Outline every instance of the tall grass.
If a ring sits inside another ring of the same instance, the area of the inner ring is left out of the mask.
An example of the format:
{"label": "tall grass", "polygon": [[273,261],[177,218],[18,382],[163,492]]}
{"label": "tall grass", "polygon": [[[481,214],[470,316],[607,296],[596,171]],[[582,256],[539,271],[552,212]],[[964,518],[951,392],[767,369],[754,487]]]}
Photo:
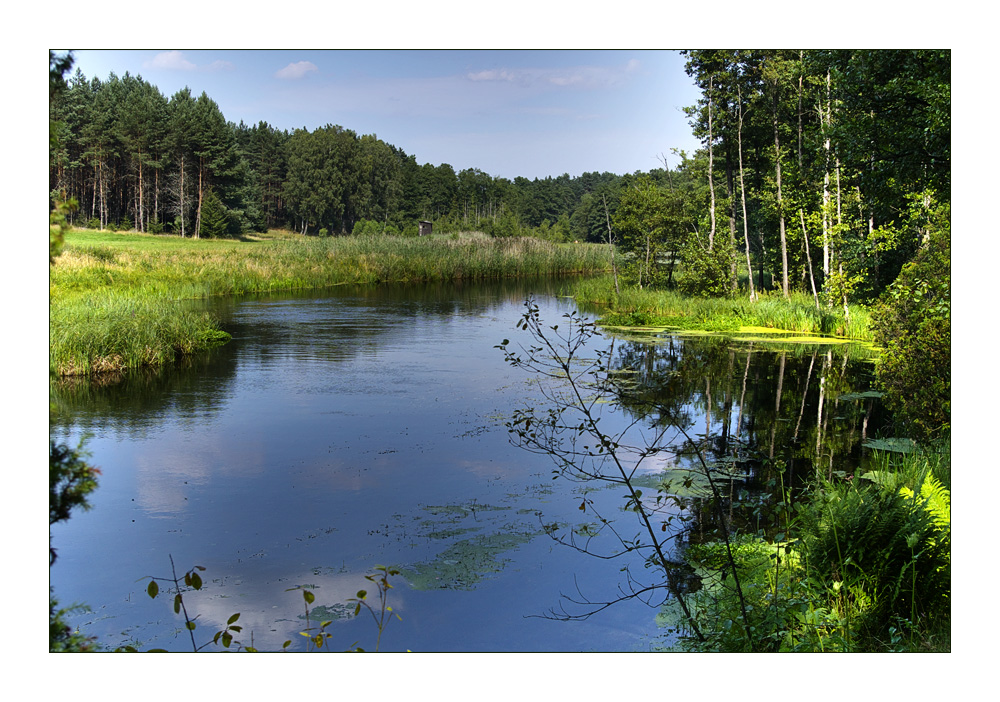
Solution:
{"label": "tall grass", "polygon": [[66,250],[50,269],[50,370],[57,375],[84,375],[166,363],[180,355],[191,353],[220,339],[216,322],[204,313],[198,313],[177,301],[211,297],[354,284],[494,279],[592,272],[608,268],[605,248],[586,244],[556,244],[528,238],[492,239],[476,236],[419,238],[374,236],[318,238],[281,234],[257,241],[197,240],[135,234],[76,231],[66,237]]}
{"label": "tall grass", "polygon": [[794,292],[787,301],[778,293],[763,293],[755,303],[746,298],[709,298],[687,297],[675,291],[625,288],[616,293],[612,279],[608,275],[575,281],[568,292],[579,302],[605,314],[604,323],[627,325],[633,324],[698,327],[707,329],[736,331],[743,326],[754,326],[812,334],[832,335],[863,341],[871,341],[873,337],[869,327],[869,313],[867,308],[855,305],[849,306],[850,318],[845,320],[842,308],[829,308],[822,305],[817,309],[812,296]]}

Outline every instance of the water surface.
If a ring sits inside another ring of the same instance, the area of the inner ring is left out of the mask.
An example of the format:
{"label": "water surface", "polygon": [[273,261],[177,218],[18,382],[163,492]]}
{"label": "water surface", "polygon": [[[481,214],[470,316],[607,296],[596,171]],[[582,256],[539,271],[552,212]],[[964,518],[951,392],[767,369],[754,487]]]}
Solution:
{"label": "water surface", "polygon": [[[401,568],[389,601],[400,619],[392,621],[382,638],[382,650],[445,651],[640,651],[660,648],[671,638],[656,622],[657,607],[635,600],[617,604],[581,621],[557,621],[541,615],[561,605],[578,612],[564,595],[597,603],[616,598],[623,578],[622,559],[602,559],[559,544],[546,533],[545,524],[571,528],[587,517],[578,510],[584,495],[628,529],[636,528],[619,491],[552,477],[553,462],[510,445],[506,423],[516,408],[541,402],[535,379],[506,365],[495,345],[505,338],[520,340],[514,328],[528,293],[536,293],[544,317],[555,321],[575,308],[553,282],[352,288],[215,303],[233,342],[178,368],[156,374],[136,374],[114,385],[84,384],[56,389],[52,438],[74,444],[82,435],[102,476],[90,510],[51,530],[58,558],[50,581],[61,603],[86,602],[92,611],[72,619],[103,644],[190,650],[190,641],[165,596],[150,601],[143,576],[169,576],[171,556],[180,571],[204,565],[205,589],[186,596],[189,608],[199,615],[198,641],[205,641],[239,611],[244,643],[275,651],[288,639],[301,651],[305,624],[300,587],[312,587],[319,617],[330,619],[347,613],[344,603],[360,589],[375,590],[364,578],[377,563]],[[614,344],[613,359],[637,378],[625,407],[637,413],[666,398],[699,430],[711,434],[719,456],[737,446],[784,459],[804,475],[817,469],[853,471],[878,415],[870,390],[870,364],[836,347],[788,347],[773,343],[662,336],[656,339],[599,338],[599,345]],[[374,647],[376,630],[369,617],[336,619],[332,648]],[[744,487],[760,481],[761,463],[749,462]],[[625,422],[629,411],[608,409],[608,422]],[[690,460],[678,451],[657,465]]]}

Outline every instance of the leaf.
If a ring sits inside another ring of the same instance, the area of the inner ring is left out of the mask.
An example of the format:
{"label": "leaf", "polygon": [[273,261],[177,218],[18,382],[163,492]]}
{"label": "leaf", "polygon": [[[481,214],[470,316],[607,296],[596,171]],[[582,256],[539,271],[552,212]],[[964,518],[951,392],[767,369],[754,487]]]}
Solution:
{"label": "leaf", "polygon": [[315,598],[314,594],[308,590],[303,590],[303,597],[306,603],[311,604],[314,602]]}
{"label": "leaf", "polygon": [[240,613],[235,613],[228,619],[227,624],[227,625],[231,625],[235,623],[239,618],[240,617]]}
{"label": "leaf", "polygon": [[186,628],[193,631],[196,627],[196,625],[194,621],[189,621],[187,622],[186,623]]}
{"label": "leaf", "polygon": [[174,600],[174,611],[176,615],[180,613],[182,598],[180,593],[176,593]]}
{"label": "leaf", "polygon": [[155,598],[159,592],[159,588],[155,580],[151,580],[147,588],[147,593],[150,598]]}
{"label": "leaf", "polygon": [[200,590],[202,586],[202,580],[200,576],[196,573],[191,573],[191,584],[196,590]]}

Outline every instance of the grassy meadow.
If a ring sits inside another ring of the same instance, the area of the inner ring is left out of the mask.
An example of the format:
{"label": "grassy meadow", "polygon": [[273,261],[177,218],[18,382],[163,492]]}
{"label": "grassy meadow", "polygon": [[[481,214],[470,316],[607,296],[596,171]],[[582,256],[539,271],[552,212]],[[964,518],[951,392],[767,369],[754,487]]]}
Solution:
{"label": "grassy meadow", "polygon": [[492,239],[475,233],[424,238],[355,236],[318,238],[277,231],[249,240],[182,239],[172,236],[74,230],[67,234],[64,252],[50,268],[50,372],[56,376],[89,375],[163,364],[227,340],[212,317],[187,301],[217,296],[327,287],[336,285],[455,280],[479,280],[594,272],[608,269],[607,248],[588,244],[555,244],[531,238]]}

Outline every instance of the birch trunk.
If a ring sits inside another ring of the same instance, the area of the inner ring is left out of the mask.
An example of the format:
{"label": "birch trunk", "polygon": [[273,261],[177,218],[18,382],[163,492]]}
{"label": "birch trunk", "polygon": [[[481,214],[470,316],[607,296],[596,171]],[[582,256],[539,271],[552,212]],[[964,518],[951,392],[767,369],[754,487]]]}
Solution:
{"label": "birch trunk", "polygon": [[709,252],[713,251],[714,237],[716,230],[716,216],[715,212],[716,208],[715,195],[713,180],[713,147],[712,143],[713,139],[712,126],[712,97],[713,81],[710,76],[708,110],[708,120],[709,134],[708,139],[709,153],[708,180],[710,192],[710,213]]}
{"label": "birch trunk", "polygon": [[744,173],[744,169],[742,155],[742,135],[743,113],[741,96],[738,88],[738,129],[737,133],[739,174],[742,208],[745,250],[748,276],[749,295],[751,302],[755,302],[757,298],[754,286],[753,277],[753,272],[751,264],[748,226],[747,207],[745,194]]}
{"label": "birch trunk", "polygon": [[799,212],[803,235],[810,282],[815,304],[818,311],[820,308],[816,287],[814,278],[808,239],[807,231],[805,223],[803,210],[800,208]]}

